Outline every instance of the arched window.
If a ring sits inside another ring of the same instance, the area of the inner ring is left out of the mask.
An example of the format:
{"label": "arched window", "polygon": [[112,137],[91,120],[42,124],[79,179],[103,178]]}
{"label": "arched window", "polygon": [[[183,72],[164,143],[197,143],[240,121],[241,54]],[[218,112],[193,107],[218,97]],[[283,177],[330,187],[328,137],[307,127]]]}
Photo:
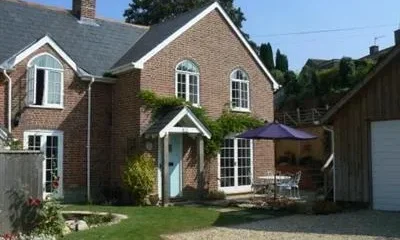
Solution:
{"label": "arched window", "polygon": [[244,111],[249,111],[249,78],[247,73],[240,69],[238,69],[233,71],[230,77],[231,83],[231,107],[233,110]]}
{"label": "arched window", "polygon": [[47,53],[43,53],[38,55],[31,59],[28,64],[27,81],[27,101],[28,105],[33,106],[56,107],[62,107],[63,103],[63,67],[61,63],[53,56]]}
{"label": "arched window", "polygon": [[184,60],[177,65],[176,70],[176,97],[181,98],[195,105],[199,105],[199,70],[196,64],[188,60]]}

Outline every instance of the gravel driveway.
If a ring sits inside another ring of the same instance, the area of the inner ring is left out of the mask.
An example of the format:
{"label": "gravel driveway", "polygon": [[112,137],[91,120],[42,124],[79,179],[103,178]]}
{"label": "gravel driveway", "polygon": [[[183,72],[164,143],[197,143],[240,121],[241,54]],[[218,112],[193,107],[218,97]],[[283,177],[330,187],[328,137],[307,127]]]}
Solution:
{"label": "gravel driveway", "polygon": [[368,239],[381,240],[388,239],[392,240],[396,239],[400,239],[400,213],[381,212],[373,211],[360,211],[356,212],[320,216],[308,215],[296,215],[276,218],[234,226],[226,227],[215,227],[210,229],[199,231],[179,234],[168,236],[164,236],[164,239],[172,240],[197,239],[212,239],[249,240],[258,239],[262,240],[273,239],[294,239],[298,240],[321,239]]}

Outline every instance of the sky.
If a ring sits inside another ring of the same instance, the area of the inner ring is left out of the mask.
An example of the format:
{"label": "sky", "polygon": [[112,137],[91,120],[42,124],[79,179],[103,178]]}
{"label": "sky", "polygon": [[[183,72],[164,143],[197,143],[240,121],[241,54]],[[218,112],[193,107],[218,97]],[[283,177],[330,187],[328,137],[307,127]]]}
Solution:
{"label": "sky", "polygon": [[[394,45],[394,30],[400,28],[400,0],[284,0],[235,0],[235,5],[241,8],[247,20],[243,25],[243,30],[250,35],[251,39],[259,44],[270,42],[275,52],[278,48],[289,57],[289,68],[299,72],[308,58],[318,58],[323,59],[340,58],[344,56],[355,58],[359,58],[369,53],[369,47],[374,44],[375,40],[381,49]],[[114,19],[123,20],[122,14],[132,0],[97,0],[97,16]],[[48,5],[71,8],[72,0],[26,0]],[[321,33],[305,34],[299,34],[316,31]]]}

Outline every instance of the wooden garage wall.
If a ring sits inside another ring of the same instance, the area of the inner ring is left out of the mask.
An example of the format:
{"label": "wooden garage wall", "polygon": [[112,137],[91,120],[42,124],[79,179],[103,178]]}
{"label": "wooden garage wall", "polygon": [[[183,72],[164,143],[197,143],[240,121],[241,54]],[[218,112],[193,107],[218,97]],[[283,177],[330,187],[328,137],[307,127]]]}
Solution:
{"label": "wooden garage wall", "polygon": [[371,191],[370,140],[370,125],[371,121],[382,121],[387,120],[400,119],[400,56],[397,56],[385,67],[365,86],[349,101],[341,109],[333,118],[333,124],[335,132],[336,179],[336,200],[341,201],[364,202],[370,202],[371,196]]}

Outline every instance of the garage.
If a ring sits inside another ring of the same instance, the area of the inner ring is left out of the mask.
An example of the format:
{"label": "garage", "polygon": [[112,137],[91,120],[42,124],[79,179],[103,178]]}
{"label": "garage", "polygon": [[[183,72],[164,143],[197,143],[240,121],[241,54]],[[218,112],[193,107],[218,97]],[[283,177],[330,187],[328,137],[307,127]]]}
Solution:
{"label": "garage", "polygon": [[392,121],[380,121],[371,123],[371,144],[372,178],[372,186],[373,208],[376,210],[400,211],[400,120],[396,120]]}

